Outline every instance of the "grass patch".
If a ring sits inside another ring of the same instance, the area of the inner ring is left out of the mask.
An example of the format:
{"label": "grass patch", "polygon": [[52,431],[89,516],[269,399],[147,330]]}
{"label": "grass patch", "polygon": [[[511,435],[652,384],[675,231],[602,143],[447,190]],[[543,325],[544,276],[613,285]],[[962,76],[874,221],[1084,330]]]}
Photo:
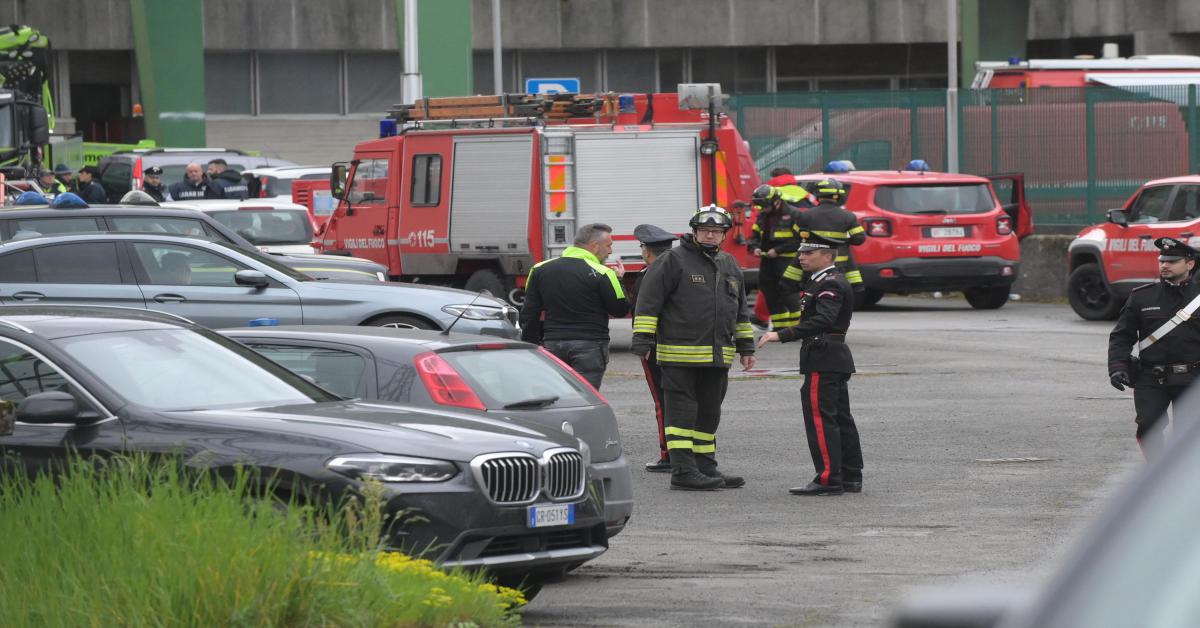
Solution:
{"label": "grass patch", "polygon": [[455,625],[506,626],[520,624],[519,609],[525,602],[518,591],[488,584],[475,575],[440,571],[431,562],[379,551],[379,498],[341,509],[287,508],[255,497],[259,483],[253,473],[240,470],[231,482],[183,471],[171,463],[136,457],[103,462],[72,460],[62,475],[31,478],[11,472],[0,478],[0,621],[6,627],[151,626],[442,626]]}

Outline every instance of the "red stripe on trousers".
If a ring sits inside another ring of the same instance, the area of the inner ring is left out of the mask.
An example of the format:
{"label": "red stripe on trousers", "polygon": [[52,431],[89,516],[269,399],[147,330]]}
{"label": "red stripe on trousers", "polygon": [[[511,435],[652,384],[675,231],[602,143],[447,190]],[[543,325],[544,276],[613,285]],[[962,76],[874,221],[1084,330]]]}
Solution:
{"label": "red stripe on trousers", "polygon": [[644,373],[654,404],[657,423],[660,447],[660,459],[667,459],[667,454],[664,426],[664,418],[662,410],[662,402],[660,398],[649,367],[648,357],[644,356],[641,359]]}
{"label": "red stripe on trousers", "polygon": [[820,381],[819,373],[813,373],[809,375],[812,379],[810,387],[810,403],[813,415],[813,420],[823,464],[823,469],[818,482],[823,485],[827,485],[829,480],[830,470],[830,463],[824,430],[823,419],[819,407],[819,395],[818,393]]}

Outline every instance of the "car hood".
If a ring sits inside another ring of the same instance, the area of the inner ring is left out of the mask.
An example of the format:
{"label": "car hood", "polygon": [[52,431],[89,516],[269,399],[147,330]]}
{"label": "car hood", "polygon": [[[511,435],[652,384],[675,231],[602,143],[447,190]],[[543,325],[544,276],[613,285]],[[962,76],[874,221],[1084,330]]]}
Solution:
{"label": "car hood", "polygon": [[271,253],[274,258],[279,259],[291,259],[307,261],[325,261],[337,263],[345,265],[353,265],[376,268],[386,271],[387,267],[371,260],[357,257],[298,252],[294,253],[287,253],[279,252],[275,248]]}
{"label": "car hood", "polygon": [[339,401],[331,402],[287,405],[271,407],[163,412],[168,417],[200,422],[216,427],[226,427],[231,430],[262,430],[289,436],[341,443],[346,452],[375,452],[399,455],[410,455],[465,462],[481,454],[501,452],[526,452],[539,455],[547,449],[558,447],[579,448],[573,437],[518,420],[505,420],[418,408],[401,404],[378,402]]}
{"label": "car hood", "polygon": [[309,282],[310,286],[314,285],[322,289],[363,294],[375,294],[381,299],[402,298],[409,299],[424,298],[444,304],[467,304],[473,302],[477,305],[495,307],[504,307],[504,303],[494,298],[463,290],[437,286],[397,282],[384,282],[355,284],[321,283],[314,284]]}

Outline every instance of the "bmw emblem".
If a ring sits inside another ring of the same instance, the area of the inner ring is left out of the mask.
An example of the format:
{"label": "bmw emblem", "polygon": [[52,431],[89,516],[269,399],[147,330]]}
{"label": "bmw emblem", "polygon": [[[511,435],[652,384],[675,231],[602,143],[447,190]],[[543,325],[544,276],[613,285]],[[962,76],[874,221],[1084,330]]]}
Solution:
{"label": "bmw emblem", "polygon": [[515,443],[517,446],[522,447],[528,449],[532,449],[533,445],[527,441],[521,440],[516,440]]}

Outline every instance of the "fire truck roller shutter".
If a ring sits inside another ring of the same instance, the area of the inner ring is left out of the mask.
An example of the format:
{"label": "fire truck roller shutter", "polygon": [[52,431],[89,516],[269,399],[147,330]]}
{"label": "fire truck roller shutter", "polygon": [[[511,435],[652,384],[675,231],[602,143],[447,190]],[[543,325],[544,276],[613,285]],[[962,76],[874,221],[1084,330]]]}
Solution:
{"label": "fire truck roller shutter", "polygon": [[455,139],[451,201],[450,242],[452,254],[473,257],[492,257],[529,254],[528,229],[532,184],[533,134],[462,137]]}
{"label": "fire truck roller shutter", "polygon": [[[632,235],[635,227],[643,223],[653,223],[673,233],[689,232],[688,221],[701,205],[698,132],[673,130],[635,133],[607,133],[581,132],[576,135],[577,224],[600,222],[611,225],[615,236]],[[639,243],[633,239],[615,241],[612,257],[639,259]]]}

